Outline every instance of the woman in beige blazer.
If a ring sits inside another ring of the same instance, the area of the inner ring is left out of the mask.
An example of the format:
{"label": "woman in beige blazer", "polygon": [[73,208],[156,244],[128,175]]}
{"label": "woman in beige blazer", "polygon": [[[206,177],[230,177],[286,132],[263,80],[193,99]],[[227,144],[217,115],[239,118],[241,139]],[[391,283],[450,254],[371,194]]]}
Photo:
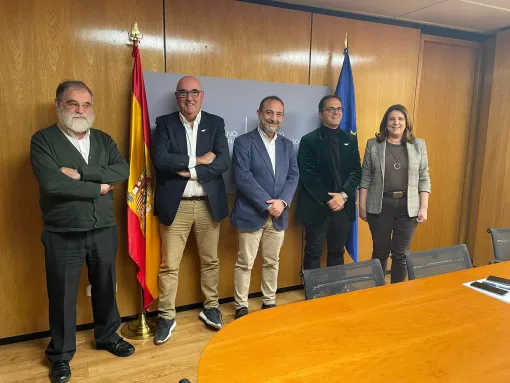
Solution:
{"label": "woman in beige blazer", "polygon": [[428,200],[431,187],[425,141],[414,137],[412,130],[412,124],[407,109],[401,105],[392,105],[386,112],[381,122],[379,132],[375,137],[367,141],[362,168],[362,177],[360,186],[359,217],[368,222],[372,234],[373,246],[372,258],[379,259],[385,273],[390,251],[392,260],[391,273],[391,283],[403,282],[407,274],[405,255],[408,251],[418,223],[427,221]]}

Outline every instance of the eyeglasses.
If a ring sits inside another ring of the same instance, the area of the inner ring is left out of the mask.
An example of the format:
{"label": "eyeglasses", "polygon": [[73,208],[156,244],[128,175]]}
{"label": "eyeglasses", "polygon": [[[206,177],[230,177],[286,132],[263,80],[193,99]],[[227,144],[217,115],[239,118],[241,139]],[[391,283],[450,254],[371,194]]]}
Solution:
{"label": "eyeglasses", "polygon": [[342,107],[336,107],[338,108],[333,107],[329,107],[329,108],[323,110],[322,112],[334,113],[335,111],[338,112],[343,112],[344,108]]}
{"label": "eyeglasses", "polygon": [[175,95],[180,98],[187,98],[189,93],[189,96],[190,94],[192,98],[197,98],[204,91],[196,90],[198,89],[193,89],[189,91],[185,90],[179,90],[175,92]]}
{"label": "eyeglasses", "polygon": [[80,107],[86,112],[90,111],[92,108],[92,103],[88,103],[81,104],[75,101],[71,100],[69,101],[67,101],[63,102],[64,105],[66,109],[71,110],[78,110]]}

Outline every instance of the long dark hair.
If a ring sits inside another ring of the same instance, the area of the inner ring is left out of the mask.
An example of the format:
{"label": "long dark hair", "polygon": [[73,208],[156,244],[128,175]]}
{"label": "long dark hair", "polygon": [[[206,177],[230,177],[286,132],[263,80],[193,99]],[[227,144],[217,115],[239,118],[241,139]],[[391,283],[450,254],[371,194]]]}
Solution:
{"label": "long dark hair", "polygon": [[405,106],[398,104],[389,107],[385,113],[381,121],[379,131],[380,132],[376,133],[377,142],[382,142],[388,137],[387,124],[388,117],[391,112],[396,110],[404,114],[406,126],[404,132],[402,139],[402,144],[407,143],[405,142],[414,143],[415,137],[413,134],[413,124],[408,111]]}

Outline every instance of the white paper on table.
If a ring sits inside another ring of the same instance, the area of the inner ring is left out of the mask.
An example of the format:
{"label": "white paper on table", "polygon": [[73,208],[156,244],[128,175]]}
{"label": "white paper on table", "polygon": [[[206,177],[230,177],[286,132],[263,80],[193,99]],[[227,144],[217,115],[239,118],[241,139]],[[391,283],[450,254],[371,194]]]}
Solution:
{"label": "white paper on table", "polygon": [[[500,295],[492,293],[488,291],[480,289],[470,285],[471,283],[476,281],[474,281],[469,282],[462,284],[472,289],[497,299],[503,301],[507,303],[510,303],[510,292],[504,295]],[[480,282],[485,282],[486,278],[478,280],[477,281]]]}

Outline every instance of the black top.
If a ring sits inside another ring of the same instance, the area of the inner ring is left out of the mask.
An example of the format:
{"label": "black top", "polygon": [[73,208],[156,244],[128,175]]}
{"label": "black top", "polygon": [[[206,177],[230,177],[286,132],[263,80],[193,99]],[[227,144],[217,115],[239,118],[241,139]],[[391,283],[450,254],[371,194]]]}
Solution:
{"label": "black top", "polygon": [[338,193],[342,191],[342,187],[343,185],[341,173],[340,162],[340,141],[339,128],[333,129],[323,126],[322,129],[324,130],[326,139],[327,139],[332,159],[332,164],[334,183],[334,188],[333,192]]}
{"label": "black top", "polygon": [[[298,154],[299,180],[296,213],[297,217],[307,223],[314,225],[322,224],[331,211],[326,203],[332,198],[328,193],[335,190],[333,160],[325,130],[329,128],[321,127],[301,137]],[[341,191],[345,192],[349,198],[345,204],[345,210],[352,222],[356,217],[354,196],[361,180],[361,163],[356,136],[341,130],[337,130],[339,140],[340,162],[339,160],[342,182]]]}
{"label": "black top", "polygon": [[408,185],[408,154],[406,144],[393,144],[386,141],[385,165],[384,184],[384,191],[407,191]]}

